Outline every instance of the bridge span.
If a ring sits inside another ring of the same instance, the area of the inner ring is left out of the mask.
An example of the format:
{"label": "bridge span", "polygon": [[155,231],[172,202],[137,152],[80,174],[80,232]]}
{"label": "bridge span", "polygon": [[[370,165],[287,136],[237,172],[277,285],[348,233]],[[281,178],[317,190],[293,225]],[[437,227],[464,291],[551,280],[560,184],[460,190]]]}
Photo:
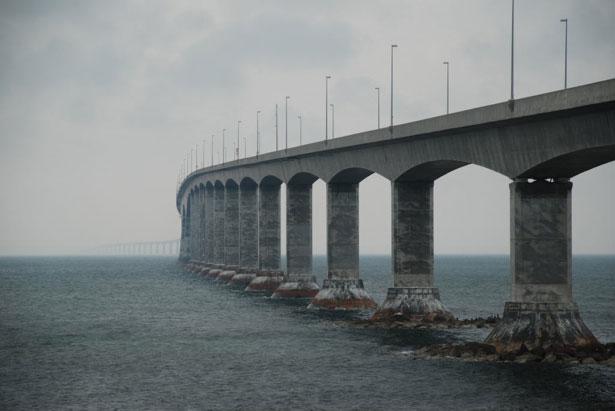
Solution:
{"label": "bridge span", "polygon": [[[615,79],[596,83],[319,142],[196,170],[182,181],[175,200],[182,221],[180,259],[202,265],[214,275],[239,273],[243,281],[252,281],[247,290],[266,284],[274,289],[274,297],[311,297],[310,307],[324,309],[373,309],[377,305],[365,290],[359,275],[358,184],[374,172],[392,181],[392,264],[394,283],[373,317],[379,319],[418,319],[436,321],[452,318],[434,286],[433,217],[433,183],[444,174],[473,163],[510,177],[510,242],[512,289],[510,301],[505,304],[503,318],[487,339],[503,351],[548,343],[583,346],[598,342],[583,322],[573,298],[571,278],[571,177],[615,159]],[[312,184],[319,178],[327,184],[327,248],[328,274],[321,288],[312,276]],[[280,187],[286,184],[287,248],[286,268],[280,268]]]}

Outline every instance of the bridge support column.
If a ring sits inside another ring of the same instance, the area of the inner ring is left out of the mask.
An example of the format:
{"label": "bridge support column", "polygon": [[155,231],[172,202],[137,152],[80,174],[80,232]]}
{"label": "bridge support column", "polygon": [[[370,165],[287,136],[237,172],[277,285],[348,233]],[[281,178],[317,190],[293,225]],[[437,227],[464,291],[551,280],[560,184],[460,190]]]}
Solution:
{"label": "bridge support column", "polygon": [[206,195],[205,188],[201,187],[199,191],[199,211],[200,215],[199,220],[200,221],[199,228],[199,259],[204,265],[207,261],[206,254]]}
{"label": "bridge support column", "polygon": [[214,246],[215,242],[215,212],[214,189],[212,185],[208,184],[205,190],[205,261],[210,265],[215,262]]}
{"label": "bridge support column", "polygon": [[434,286],[433,215],[433,181],[395,181],[392,185],[392,261],[394,277],[394,287],[388,289],[386,300],[372,318],[380,320],[391,320],[448,321],[454,318],[439,299],[439,290]]}
{"label": "bridge support column", "polygon": [[220,265],[225,264],[225,193],[224,186],[217,182],[214,188],[214,242],[213,240],[214,248],[214,263]]}
{"label": "bridge support column", "polygon": [[[189,239],[187,227],[187,222],[188,218],[187,214],[186,207],[183,207],[181,215],[181,230],[179,250],[179,260],[184,262],[190,260],[187,252]],[[138,255],[138,245],[134,244],[132,247],[133,255]]]}
{"label": "bridge support column", "polygon": [[239,261],[240,271],[231,280],[231,284],[246,286],[256,277],[258,262],[258,196],[256,183],[249,181],[243,181],[240,183],[239,200]]}
{"label": "bridge support column", "polygon": [[312,273],[312,183],[305,184],[287,184],[287,269],[285,281],[273,294],[272,298],[312,298],[318,293],[319,287]]}
{"label": "bridge support column", "polygon": [[259,193],[258,198],[258,266],[259,270],[256,278],[253,279],[246,289],[249,292],[260,292],[271,293],[276,290],[283,281],[283,277],[279,274],[280,266],[281,244],[280,201],[280,192],[281,182],[277,181],[273,181],[269,183],[261,183],[258,189]]}
{"label": "bridge support column", "polygon": [[224,242],[225,246],[225,263],[227,270],[225,280],[229,280],[233,277],[231,271],[238,269],[239,265],[239,187],[234,183],[230,182],[226,185],[225,194],[225,212],[224,216],[225,226]]}
{"label": "bridge support column", "polygon": [[530,182],[519,180],[510,184],[511,251],[512,301],[506,302],[503,317],[487,338],[487,342],[494,345],[499,352],[513,352],[519,350],[523,344],[529,349],[552,346],[592,347],[599,343],[581,319],[578,308],[572,297],[571,270],[571,195],[572,183],[567,179],[557,179],[553,182],[542,181]]}
{"label": "bridge support column", "polygon": [[[200,239],[201,235],[201,208],[202,206],[200,193],[198,190],[193,193],[193,197],[191,211],[192,214],[191,219],[191,256],[192,260],[199,261],[201,258],[201,252],[200,247],[201,243]],[[153,245],[151,246],[150,253],[154,254],[155,251]]]}
{"label": "bridge support column", "polygon": [[323,287],[311,302],[309,308],[336,310],[359,310],[376,308],[376,303],[364,289],[363,283],[359,276],[359,183],[328,183],[327,188],[327,244],[328,278],[324,280]]}

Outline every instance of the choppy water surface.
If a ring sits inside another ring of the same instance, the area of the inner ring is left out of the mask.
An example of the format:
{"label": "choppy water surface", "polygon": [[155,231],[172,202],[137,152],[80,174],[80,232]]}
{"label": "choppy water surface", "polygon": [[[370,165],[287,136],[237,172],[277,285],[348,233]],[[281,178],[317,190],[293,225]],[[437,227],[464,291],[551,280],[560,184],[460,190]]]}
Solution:
{"label": "choppy water surface", "polygon": [[[386,331],[351,328],[341,319],[308,311],[301,305],[272,301],[213,284],[180,268],[172,258],[0,258],[0,409],[305,409],[358,409],[529,408],[554,409],[615,407],[615,367],[535,364],[485,364],[446,360],[414,360],[405,353],[422,344],[484,338],[485,331]],[[460,318],[501,313],[509,291],[508,260],[504,256],[437,257],[436,278],[443,300]],[[615,341],[615,257],[581,257],[574,258],[574,292],[585,322],[603,342]],[[361,263],[366,286],[378,302],[383,300],[387,287],[392,283],[388,257],[363,257]],[[323,258],[316,258],[315,267],[321,280],[325,269]]]}

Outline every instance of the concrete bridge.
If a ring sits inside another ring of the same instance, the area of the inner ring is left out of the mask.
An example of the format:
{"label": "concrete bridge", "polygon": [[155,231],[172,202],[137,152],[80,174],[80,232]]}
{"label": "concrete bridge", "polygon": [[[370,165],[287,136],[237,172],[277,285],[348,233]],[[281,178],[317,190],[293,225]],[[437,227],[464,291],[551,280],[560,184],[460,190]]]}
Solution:
{"label": "concrete bridge", "polygon": [[132,256],[145,255],[157,255],[161,256],[168,255],[179,255],[180,240],[167,240],[163,241],[156,241],[136,242],[109,244],[100,246],[95,249],[95,253],[99,255],[128,255]]}
{"label": "concrete bridge", "polygon": [[[201,265],[215,276],[226,270],[229,280],[235,272],[253,285],[269,281],[276,297],[310,297],[310,307],[325,309],[369,309],[377,307],[359,279],[358,184],[370,174],[377,173],[392,181],[392,251],[394,283],[374,316],[378,319],[448,320],[452,315],[440,301],[433,274],[433,189],[436,179],[467,164],[476,164],[510,177],[512,299],[505,304],[503,319],[487,339],[501,351],[517,349],[522,342],[529,346],[550,343],[580,346],[596,344],[596,339],[583,323],[572,295],[571,272],[571,177],[615,159],[615,79],[606,81],[342,137],[200,169],[184,178],[175,198],[182,221],[180,259]],[[328,275],[321,288],[312,275],[312,184],[319,178],[327,184],[327,241]],[[280,187],[286,184],[287,262],[282,274],[280,264]]]}

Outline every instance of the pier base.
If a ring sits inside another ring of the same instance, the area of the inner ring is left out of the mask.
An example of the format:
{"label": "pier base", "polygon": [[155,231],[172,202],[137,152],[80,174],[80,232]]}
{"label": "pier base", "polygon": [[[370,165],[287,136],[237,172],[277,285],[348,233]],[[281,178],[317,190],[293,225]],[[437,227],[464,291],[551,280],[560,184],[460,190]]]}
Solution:
{"label": "pier base", "polygon": [[233,276],[229,283],[230,285],[234,286],[238,286],[245,287],[249,285],[254,278],[256,278],[256,274],[255,270],[251,272],[248,271],[240,272]]}
{"label": "pier base", "polygon": [[226,283],[230,282],[233,277],[237,274],[237,272],[233,270],[224,270],[226,271],[222,271],[218,276],[217,275],[216,282],[222,283]]}
{"label": "pier base", "polygon": [[496,351],[502,353],[519,351],[523,345],[529,350],[539,348],[560,347],[558,348],[573,347],[577,349],[591,349],[600,345],[598,341],[581,319],[576,303],[530,303],[506,302],[503,317],[489,335],[485,342],[496,347]]}
{"label": "pier base", "polygon": [[315,277],[311,277],[311,278],[288,281],[281,284],[275,291],[272,296],[272,298],[312,298],[318,294],[320,288],[316,281]]}
{"label": "pier base", "polygon": [[392,320],[401,321],[445,322],[454,320],[452,313],[444,306],[440,300],[438,288],[432,287],[400,287],[396,288],[389,288],[387,294],[385,301],[372,318],[373,320],[382,321]]}
{"label": "pier base", "polygon": [[374,309],[378,306],[369,294],[365,290],[361,279],[346,280],[338,279],[324,279],[322,288],[312,300],[308,308],[312,309],[333,310],[369,310]]}
{"label": "pier base", "polygon": [[246,288],[245,291],[251,293],[257,293],[270,294],[274,292],[284,281],[284,277],[282,273],[272,272],[264,274],[259,273],[250,283]]}

